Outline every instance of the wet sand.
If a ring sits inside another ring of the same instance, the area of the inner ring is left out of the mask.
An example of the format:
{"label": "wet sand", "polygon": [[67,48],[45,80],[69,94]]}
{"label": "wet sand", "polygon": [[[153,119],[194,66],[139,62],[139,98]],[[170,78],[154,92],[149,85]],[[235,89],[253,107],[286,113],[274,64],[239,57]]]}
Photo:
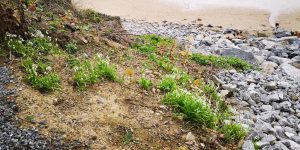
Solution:
{"label": "wet sand", "polygon": [[[266,30],[268,31],[272,29],[269,20],[270,13],[266,10],[260,9],[255,9],[235,7],[218,7],[214,6],[206,7],[201,9],[189,10],[185,10],[174,4],[162,3],[158,0],[72,0],[76,7],[83,8],[90,8],[102,13],[115,16],[119,16],[124,19],[133,19],[144,20],[153,22],[157,22],[166,21],[180,23],[184,24],[196,20],[200,19],[203,21],[197,22],[206,25],[210,24],[212,25],[235,28],[243,30],[260,30],[258,31]],[[281,26],[289,30],[300,30],[300,10],[298,11],[286,12],[281,15],[277,18]]]}

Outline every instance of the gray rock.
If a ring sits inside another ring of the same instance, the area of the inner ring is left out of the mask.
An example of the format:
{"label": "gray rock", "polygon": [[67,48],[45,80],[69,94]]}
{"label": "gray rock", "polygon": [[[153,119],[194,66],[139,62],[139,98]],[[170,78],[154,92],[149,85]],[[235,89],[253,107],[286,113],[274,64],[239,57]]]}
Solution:
{"label": "gray rock", "polygon": [[260,142],[266,142],[270,143],[275,141],[276,139],[277,138],[273,135],[267,135],[267,136],[261,139]]}
{"label": "gray rock", "polygon": [[274,146],[274,150],[289,150],[285,145],[280,142],[276,142]]}
{"label": "gray rock", "polygon": [[283,64],[284,63],[290,63],[293,61],[289,59],[276,56],[271,56],[267,59],[270,61],[277,63],[279,65]]}
{"label": "gray rock", "polygon": [[268,74],[272,74],[277,67],[278,67],[277,63],[269,61],[264,61],[261,65],[262,71]]}
{"label": "gray rock", "polygon": [[289,132],[285,132],[285,134],[289,139],[294,136],[296,135],[294,134]]}
{"label": "gray rock", "polygon": [[267,102],[278,102],[280,99],[278,95],[278,93],[274,93],[272,94],[267,96],[266,99]]}
{"label": "gray rock", "polygon": [[246,140],[243,145],[242,148],[242,150],[255,150],[254,145],[251,140]]}
{"label": "gray rock", "polygon": [[262,111],[270,111],[274,108],[270,105],[262,105],[261,108]]}
{"label": "gray rock", "polygon": [[275,37],[279,38],[291,36],[292,35],[291,32],[287,31],[286,31],[283,29],[277,29],[274,33]]}
{"label": "gray rock", "polygon": [[284,64],[281,64],[280,68],[284,73],[298,81],[300,80],[300,69],[297,68],[287,63],[282,63]]}
{"label": "gray rock", "polygon": [[222,51],[221,54],[222,56],[226,56],[235,57],[245,60],[251,63],[256,63],[256,61],[254,55],[252,53],[237,49],[226,49]]}
{"label": "gray rock", "polygon": [[277,83],[273,81],[272,82],[268,82],[265,87],[267,88],[265,89],[272,90],[276,90],[277,86]]}
{"label": "gray rock", "polygon": [[300,69],[300,61],[299,60],[291,62],[291,65],[299,69]]}
{"label": "gray rock", "polygon": [[300,145],[295,142],[291,140],[286,140],[282,141],[283,144],[289,148],[293,150],[299,150],[300,149]]}
{"label": "gray rock", "polygon": [[270,145],[269,142],[264,142],[258,141],[260,142],[256,142],[256,144],[258,147],[263,148]]}
{"label": "gray rock", "polygon": [[262,42],[263,45],[264,43],[264,49],[269,50],[270,50],[276,46],[276,43],[272,41],[264,40],[260,41]]}
{"label": "gray rock", "polygon": [[300,144],[300,137],[296,135],[294,136],[293,136],[289,139],[291,139],[297,143]]}
{"label": "gray rock", "polygon": [[291,107],[291,103],[287,101],[285,101],[283,102],[278,105],[280,110],[283,111],[289,111],[290,107]]}
{"label": "gray rock", "polygon": [[261,97],[259,93],[253,90],[250,91],[244,94],[248,94],[247,93],[249,94],[251,99],[257,102],[260,102],[261,101]]}

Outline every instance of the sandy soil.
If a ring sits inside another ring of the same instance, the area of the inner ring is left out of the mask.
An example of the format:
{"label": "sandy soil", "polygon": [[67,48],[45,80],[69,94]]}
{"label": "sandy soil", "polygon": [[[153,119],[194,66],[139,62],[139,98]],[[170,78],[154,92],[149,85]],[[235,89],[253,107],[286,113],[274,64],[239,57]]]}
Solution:
{"label": "sandy soil", "polygon": [[[162,3],[158,0],[151,0],[151,3],[147,0],[98,0],[73,0],[75,5],[80,8],[91,8],[102,13],[110,15],[119,16],[126,19],[143,19],[143,20],[159,22],[164,20],[173,22],[182,23],[187,23],[194,20],[201,19],[204,25],[210,24],[215,25],[220,25],[224,27],[231,27],[240,29],[255,30],[270,30],[271,28],[268,18],[269,20],[270,13],[267,11],[256,9],[252,9],[221,7],[210,7],[199,10],[193,10],[187,11],[178,7],[180,6],[164,3]],[[287,29],[294,30],[300,30],[300,12],[289,12],[291,13],[286,13],[280,16],[278,22],[280,22],[281,26]]]}

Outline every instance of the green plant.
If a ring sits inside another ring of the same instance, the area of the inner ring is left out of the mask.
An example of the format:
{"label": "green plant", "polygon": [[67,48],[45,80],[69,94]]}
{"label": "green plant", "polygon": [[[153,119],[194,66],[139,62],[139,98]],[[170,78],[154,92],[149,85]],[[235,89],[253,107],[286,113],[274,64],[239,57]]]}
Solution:
{"label": "green plant", "polygon": [[126,130],[126,132],[124,136],[123,137],[123,141],[124,145],[126,145],[134,141],[133,137],[133,133],[129,130]]}
{"label": "green plant", "polygon": [[215,128],[217,124],[218,120],[217,116],[211,108],[198,96],[197,95],[184,90],[175,90],[166,94],[162,101],[164,104],[173,106],[177,111],[184,114],[184,118],[199,123],[199,124],[209,128]]}
{"label": "green plant", "polygon": [[106,79],[107,79],[111,81],[117,81],[118,74],[115,66],[113,65],[109,65],[109,62],[106,60],[100,59],[98,62],[97,67],[96,69],[99,75]]}
{"label": "green plant", "polygon": [[74,67],[77,67],[74,77],[75,85],[82,89],[88,85],[92,84],[98,81],[98,80],[105,79],[112,81],[117,81],[118,79],[118,74],[115,66],[114,65],[110,65],[108,61],[101,58],[97,58],[92,60],[87,60]]}
{"label": "green plant", "polygon": [[59,48],[55,45],[47,38],[41,38],[35,37],[37,38],[34,38],[30,40],[33,43],[33,47],[38,51],[46,54],[51,53],[57,53],[59,50]]}
{"label": "green plant", "polygon": [[69,67],[72,68],[73,68],[80,65],[80,60],[75,57],[71,56],[70,56],[67,61]]}
{"label": "green plant", "polygon": [[166,75],[168,76],[163,77],[162,81],[160,82],[159,89],[163,90],[163,91],[167,92],[175,90],[177,86],[175,81],[173,77],[169,75]]}
{"label": "green plant", "polygon": [[99,23],[101,22],[103,17],[102,14],[101,14],[90,9],[87,9],[83,11],[83,15],[90,21],[92,22]]}
{"label": "green plant", "polygon": [[226,57],[210,55],[197,54],[193,54],[192,56],[192,60],[193,60],[199,64],[202,65],[211,65],[217,67],[228,69],[229,68],[234,68],[240,71],[249,70],[254,68],[254,66],[253,65],[248,63],[245,61],[238,58],[232,57]]}
{"label": "green plant", "polygon": [[20,56],[26,56],[30,57],[34,56],[36,51],[35,50],[32,46],[26,43],[23,39],[15,38],[9,38],[7,42],[7,45],[10,50]]}
{"label": "green plant", "polygon": [[26,81],[27,81],[35,88],[41,91],[46,92],[52,91],[58,89],[60,86],[60,77],[55,73],[46,73],[46,69],[48,66],[40,61],[36,64],[34,62],[31,58],[27,58],[26,60],[22,61],[21,66],[25,69],[26,73]]}
{"label": "green plant", "polygon": [[149,90],[151,88],[152,84],[151,80],[147,79],[143,77],[139,80],[139,83],[140,87],[146,90]]}
{"label": "green plant", "polygon": [[75,41],[70,41],[66,46],[66,51],[70,54],[75,54],[76,53],[78,49],[77,45]]}
{"label": "green plant", "polygon": [[34,116],[32,115],[27,115],[26,118],[27,121],[30,122],[34,122]]}
{"label": "green plant", "polygon": [[37,76],[34,74],[29,74],[26,79],[31,83],[33,87],[41,91],[42,91],[46,92],[55,90],[59,88],[60,86],[60,77],[55,73],[51,73],[46,75],[41,76]]}
{"label": "green plant", "polygon": [[214,85],[210,84],[204,84],[206,85],[201,85],[203,86],[202,91],[203,93],[206,97],[214,102],[216,106],[216,109],[221,113],[225,112],[228,108],[225,102],[222,98],[217,91],[216,87]]}
{"label": "green plant", "polygon": [[243,128],[241,124],[226,124],[220,129],[221,133],[225,134],[224,135],[224,138],[229,142],[238,142],[244,138],[247,134],[247,133],[244,128]]}

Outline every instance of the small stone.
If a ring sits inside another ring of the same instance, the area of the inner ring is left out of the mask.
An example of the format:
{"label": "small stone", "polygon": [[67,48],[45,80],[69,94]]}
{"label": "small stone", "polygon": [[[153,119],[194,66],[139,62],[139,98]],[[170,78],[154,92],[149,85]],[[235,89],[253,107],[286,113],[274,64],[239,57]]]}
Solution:
{"label": "small stone", "polygon": [[237,90],[237,85],[233,84],[228,84],[221,86],[226,90],[233,92]]}
{"label": "small stone", "polygon": [[254,145],[251,140],[246,140],[243,145],[242,148],[242,150],[255,150]]}
{"label": "small stone", "polygon": [[268,95],[266,99],[267,99],[268,102],[278,102],[280,99],[277,93],[273,93],[275,94]]}
{"label": "small stone", "polygon": [[290,138],[295,135],[295,134],[287,132],[285,132],[285,135],[289,138]]}
{"label": "small stone", "polygon": [[195,137],[190,131],[186,136],[186,138],[185,136],[186,141],[195,141],[196,138]]}
{"label": "small stone", "polygon": [[221,89],[220,94],[222,97],[226,97],[230,92],[227,90],[222,90]]}
{"label": "small stone", "polygon": [[276,142],[274,146],[274,150],[289,150],[285,145],[280,142]]}
{"label": "small stone", "polygon": [[264,111],[270,111],[274,108],[270,105],[262,105],[261,110]]}
{"label": "small stone", "polygon": [[277,86],[277,83],[273,81],[268,83],[267,83],[265,87],[267,88],[265,89],[272,90],[276,90]]}

